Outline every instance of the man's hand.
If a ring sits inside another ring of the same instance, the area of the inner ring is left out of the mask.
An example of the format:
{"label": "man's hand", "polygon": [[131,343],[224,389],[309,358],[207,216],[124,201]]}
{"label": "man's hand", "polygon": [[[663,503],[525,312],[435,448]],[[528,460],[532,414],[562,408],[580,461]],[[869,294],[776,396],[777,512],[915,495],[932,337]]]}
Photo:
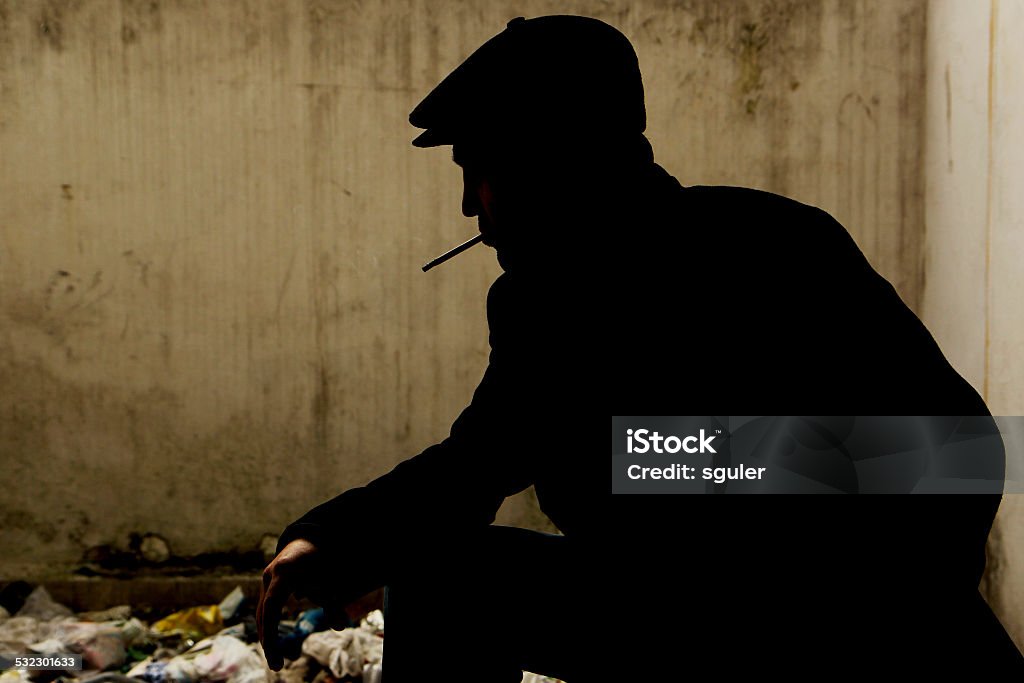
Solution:
{"label": "man's hand", "polygon": [[270,668],[278,672],[283,664],[277,633],[282,608],[290,595],[294,594],[298,597],[307,597],[324,607],[329,626],[347,623],[342,604],[331,604],[330,596],[333,592],[328,585],[330,572],[322,553],[313,543],[305,539],[297,539],[287,544],[264,570],[256,614],[258,636]]}

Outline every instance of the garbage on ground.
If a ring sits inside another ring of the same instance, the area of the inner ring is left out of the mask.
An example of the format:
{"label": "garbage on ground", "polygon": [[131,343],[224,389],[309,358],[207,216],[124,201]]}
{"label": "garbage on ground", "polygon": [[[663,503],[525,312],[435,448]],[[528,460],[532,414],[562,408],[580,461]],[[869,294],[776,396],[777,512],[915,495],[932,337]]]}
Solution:
{"label": "garbage on ground", "polygon": [[14,616],[0,623],[0,644],[3,648],[4,653],[20,654],[28,651],[28,645],[34,642],[45,640],[50,629],[47,623],[41,625],[39,621],[32,617],[24,617]]}
{"label": "garbage on ground", "polygon": [[66,652],[67,648],[63,642],[55,638],[51,638],[34,643],[28,646],[28,650],[33,653],[46,656],[52,656],[59,655]]}
{"label": "garbage on ground", "polygon": [[30,683],[29,675],[27,671],[18,669],[11,669],[0,674],[0,683]]}
{"label": "garbage on ground", "polygon": [[244,600],[244,594],[240,586],[237,586],[219,603],[218,608],[223,620],[228,621],[234,617]]}
{"label": "garbage on ground", "polygon": [[158,621],[152,625],[152,629],[159,633],[165,633],[180,632],[194,639],[198,639],[215,634],[223,629],[224,625],[222,616],[218,605],[192,607],[172,614]]}
{"label": "garbage on ground", "polygon": [[149,629],[143,622],[136,618],[132,617],[122,621],[118,620],[110,620],[116,621],[121,631],[122,637],[126,648],[143,648],[155,642],[150,637],[150,633]]}
{"label": "garbage on ground", "polygon": [[160,683],[167,680],[166,668],[169,661],[155,660],[151,658],[140,662],[126,673],[130,677],[140,679],[149,683]]}
{"label": "garbage on ground", "polygon": [[[300,613],[295,621],[282,621],[279,631],[285,651],[285,665],[278,674],[269,669],[256,635],[252,603],[246,603],[240,586],[235,588],[217,605],[197,606],[175,612],[151,624],[133,615],[131,607],[125,605],[74,615],[71,610],[53,600],[41,586],[27,594],[13,617],[0,612],[0,652],[17,654],[34,653],[43,655],[82,654],[85,670],[57,674],[13,669],[0,673],[0,683],[249,683],[381,683],[384,623],[380,609],[370,612],[355,626],[338,631],[327,630],[323,609],[311,609]],[[558,683],[552,679],[525,673],[523,683]]]}
{"label": "garbage on ground", "polygon": [[284,669],[278,673],[270,671],[257,639],[254,615],[255,604],[246,601],[241,587],[234,588],[219,604],[194,606],[165,615],[149,624],[151,611],[134,616],[131,605],[123,605],[76,614],[53,599],[44,588],[19,587],[20,595],[12,593],[13,617],[8,610],[0,611],[0,653],[52,655],[81,654],[85,670],[47,673],[13,669],[0,673],[0,683],[44,683],[56,679],[57,683],[284,683],[337,683],[353,681],[380,683],[383,642],[383,618],[379,610],[370,614],[356,626],[339,631],[328,631],[323,609],[315,608],[300,613],[294,621],[282,620],[279,632],[286,656]]}
{"label": "garbage on ground", "polygon": [[[78,653],[82,654],[86,668],[102,671],[120,666],[125,662],[126,656],[125,642],[121,628],[110,623],[78,622],[68,622],[59,624],[52,630],[46,643],[57,641],[63,648],[52,649],[45,654]],[[37,652],[42,644],[32,644],[31,649]]]}
{"label": "garbage on ground", "polygon": [[380,664],[383,652],[383,639],[382,634],[383,618],[379,610],[364,618],[358,627],[345,629],[341,631],[325,631],[309,634],[301,646],[302,653],[328,668],[337,679],[347,676],[362,676],[364,666]]}
{"label": "garbage on ground", "polygon": [[372,664],[365,667],[362,673],[362,683],[382,683],[382,664]]}
{"label": "garbage on ground", "polygon": [[315,672],[319,670],[320,666],[311,658],[305,655],[301,655],[280,671],[278,678],[280,683],[302,683],[312,679]]}
{"label": "garbage on ground", "polygon": [[227,683],[268,683],[273,681],[273,677],[264,660],[254,649],[238,639],[231,636],[215,636],[198,643],[188,651],[170,660],[164,669],[165,680],[169,683],[190,683],[198,681],[227,681]]}
{"label": "garbage on ground", "polygon": [[40,621],[48,621],[57,617],[73,616],[73,612],[65,606],[53,601],[46,589],[40,585],[33,590],[26,599],[23,605],[16,615],[22,617],[30,617]]}
{"label": "garbage on ground", "polygon": [[301,646],[310,634],[323,631],[327,628],[327,621],[325,612],[323,608],[316,608],[301,613],[289,632],[281,635],[280,642],[283,656],[288,659],[297,660],[301,654]]}
{"label": "garbage on ground", "polygon": [[131,607],[128,605],[120,605],[103,610],[87,612],[82,612],[78,614],[78,619],[82,621],[101,622],[123,620],[128,620],[131,616]]}

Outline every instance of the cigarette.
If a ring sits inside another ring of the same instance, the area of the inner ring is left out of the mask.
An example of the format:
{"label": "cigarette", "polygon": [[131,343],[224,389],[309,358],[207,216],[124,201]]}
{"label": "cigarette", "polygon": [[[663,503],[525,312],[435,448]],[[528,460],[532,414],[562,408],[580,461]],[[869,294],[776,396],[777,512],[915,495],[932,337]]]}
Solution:
{"label": "cigarette", "polygon": [[422,267],[422,271],[426,272],[434,267],[443,263],[480,242],[483,240],[483,233],[478,235],[457,246],[434,259],[429,262]]}

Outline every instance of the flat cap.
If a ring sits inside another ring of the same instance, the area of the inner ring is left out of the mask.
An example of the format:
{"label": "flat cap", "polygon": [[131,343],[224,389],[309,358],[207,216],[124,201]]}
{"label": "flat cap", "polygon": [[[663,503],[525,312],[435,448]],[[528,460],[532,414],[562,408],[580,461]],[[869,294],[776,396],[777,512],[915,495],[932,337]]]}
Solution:
{"label": "flat cap", "polygon": [[425,97],[410,114],[410,124],[426,130],[412,142],[416,147],[429,147],[471,140],[550,138],[588,139],[644,132],[646,121],[642,80],[635,51],[625,35],[600,20],[581,16],[557,15],[526,19],[521,17],[511,20],[503,31],[484,43]]}

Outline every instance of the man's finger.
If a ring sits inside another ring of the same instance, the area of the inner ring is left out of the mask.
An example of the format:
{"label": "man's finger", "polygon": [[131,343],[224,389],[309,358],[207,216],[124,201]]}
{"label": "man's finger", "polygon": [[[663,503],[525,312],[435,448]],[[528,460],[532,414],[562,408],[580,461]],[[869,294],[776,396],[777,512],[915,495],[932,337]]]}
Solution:
{"label": "man's finger", "polygon": [[266,593],[266,589],[272,579],[272,574],[269,568],[264,571],[260,585],[259,596],[255,616],[258,639],[261,643],[263,640],[263,612]]}
{"label": "man's finger", "polygon": [[281,611],[288,596],[288,590],[286,584],[276,575],[270,581],[263,592],[259,614],[259,636],[269,667],[275,671],[279,671],[283,665],[283,660],[279,646],[278,629]]}
{"label": "man's finger", "polygon": [[261,582],[259,596],[255,616],[258,642],[262,644],[264,640],[263,629],[263,622],[262,617],[265,600],[265,587],[264,582]]}

